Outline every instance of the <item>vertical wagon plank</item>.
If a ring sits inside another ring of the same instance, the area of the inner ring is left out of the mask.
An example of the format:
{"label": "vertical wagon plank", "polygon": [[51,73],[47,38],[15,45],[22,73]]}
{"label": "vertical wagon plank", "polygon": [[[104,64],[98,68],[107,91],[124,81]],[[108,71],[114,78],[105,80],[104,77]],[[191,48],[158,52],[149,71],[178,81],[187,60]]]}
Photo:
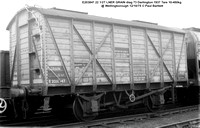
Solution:
{"label": "vertical wagon plank", "polygon": [[162,44],[163,43],[162,40],[162,33],[163,32],[159,31],[159,39],[160,45],[159,43],[160,47],[160,53],[161,57],[159,61],[160,62],[161,60],[160,69],[160,73],[161,81],[160,79],[161,84],[161,88],[164,87],[164,77],[163,68],[163,64],[164,58],[162,48],[163,47]]}
{"label": "vertical wagon plank", "polygon": [[175,102],[175,97],[174,99],[175,95],[174,88],[175,87],[177,83],[177,79],[176,66],[176,56],[175,43],[174,33],[172,31],[172,35],[173,41],[172,42],[173,56],[173,68],[174,78],[174,82],[172,86],[172,102]]}
{"label": "vertical wagon plank", "polygon": [[74,60],[74,48],[73,33],[73,19],[71,19],[70,32],[71,33],[70,38],[71,39],[70,46],[70,53],[71,67],[71,80],[72,84],[71,87],[71,92],[74,93],[75,91],[75,75]]}
{"label": "vertical wagon plank", "polygon": [[114,34],[114,23],[112,26],[112,37],[111,35],[112,42],[111,40],[112,46],[111,44],[112,50],[112,70],[113,82],[112,89],[115,90],[116,88],[116,72],[115,59],[115,54],[114,41],[115,43]]}
{"label": "vertical wagon plank", "polygon": [[133,89],[134,88],[134,84],[133,73],[133,59],[132,55],[133,57],[132,46],[132,39],[131,28],[130,26],[128,30],[129,42],[129,57],[130,61],[129,59],[130,63],[130,70],[129,68],[130,72],[130,88]]}
{"label": "vertical wagon plank", "polygon": [[146,54],[145,52],[146,60],[146,73],[147,77],[146,75],[147,79],[146,84],[146,88],[149,89],[150,87],[150,78],[149,74],[150,76],[149,71],[149,63],[148,50],[148,39],[147,35],[148,37],[147,32],[147,28],[145,28],[145,38],[146,44],[145,42]]}
{"label": "vertical wagon plank", "polygon": [[93,59],[92,65],[93,69],[92,67],[93,73],[92,72],[93,76],[92,78],[93,80],[93,91],[96,91],[97,87],[96,76],[96,65],[97,67],[96,62],[96,56],[95,52],[96,54],[95,45],[95,31],[94,26],[95,28],[95,23],[94,20],[91,24],[92,38],[92,51],[93,55],[91,56]]}

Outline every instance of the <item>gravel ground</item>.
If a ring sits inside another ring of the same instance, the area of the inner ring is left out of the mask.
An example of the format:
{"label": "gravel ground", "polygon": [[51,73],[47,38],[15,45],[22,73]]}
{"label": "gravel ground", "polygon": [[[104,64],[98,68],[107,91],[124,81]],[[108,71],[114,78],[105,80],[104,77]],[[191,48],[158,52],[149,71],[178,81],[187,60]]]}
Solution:
{"label": "gravel ground", "polygon": [[[146,120],[143,120],[135,122],[132,124],[122,125],[114,127],[116,128],[154,128],[156,127],[165,125],[174,123],[179,122],[180,122],[192,119],[199,118],[200,118],[200,109],[199,111],[195,111],[183,113],[181,114],[169,115],[164,117],[158,118],[154,118]],[[200,128],[200,126],[198,127]]]}

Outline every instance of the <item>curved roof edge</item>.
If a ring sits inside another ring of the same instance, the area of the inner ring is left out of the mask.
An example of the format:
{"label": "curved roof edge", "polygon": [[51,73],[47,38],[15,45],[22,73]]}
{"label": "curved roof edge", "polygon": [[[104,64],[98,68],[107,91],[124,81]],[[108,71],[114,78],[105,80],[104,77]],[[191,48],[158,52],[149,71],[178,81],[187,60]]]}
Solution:
{"label": "curved roof edge", "polygon": [[[128,26],[132,26],[144,28],[156,29],[159,30],[175,32],[180,33],[185,33],[185,31],[181,29],[176,28],[172,28],[158,25],[157,24],[153,24],[145,22],[134,21],[130,21],[118,19],[109,18],[105,17],[96,16],[92,15],[88,15],[87,13],[80,12],[67,10],[54,8],[48,9],[39,8],[33,7],[29,7],[29,9],[33,9],[38,11],[42,14],[46,16],[54,16],[70,18],[77,19],[81,19],[91,21],[99,22],[103,22],[112,24],[118,24]],[[16,16],[23,11],[27,10],[25,9],[27,8],[22,8],[22,9],[18,11],[9,23],[6,29],[9,30],[10,27],[12,23],[13,23]]]}
{"label": "curved roof edge", "polygon": [[[9,29],[11,25],[14,21],[17,15],[26,10],[25,6],[24,8],[23,8],[18,11],[17,12],[13,17],[9,23],[6,28],[6,30],[10,30]],[[35,7],[28,7],[31,9],[38,9]]]}
{"label": "curved roof edge", "polygon": [[200,32],[200,28],[192,27],[188,28],[184,28],[184,30],[193,31],[195,31]]}
{"label": "curved roof edge", "polygon": [[23,8],[19,10],[13,17],[9,23],[6,28],[6,30],[10,30],[9,29],[11,25],[14,21],[17,15],[21,12],[25,10],[25,8]]}

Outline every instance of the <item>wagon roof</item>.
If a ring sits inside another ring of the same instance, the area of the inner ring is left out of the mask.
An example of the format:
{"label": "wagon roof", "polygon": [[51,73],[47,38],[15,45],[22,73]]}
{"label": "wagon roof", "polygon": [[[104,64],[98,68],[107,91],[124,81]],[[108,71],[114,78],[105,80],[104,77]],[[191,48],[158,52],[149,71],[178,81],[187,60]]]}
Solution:
{"label": "wagon roof", "polygon": [[[60,17],[71,18],[75,19],[92,21],[99,22],[107,23],[111,24],[115,24],[128,26],[132,26],[145,28],[156,29],[160,30],[176,32],[181,33],[185,33],[185,31],[181,29],[175,28],[171,28],[162,26],[152,23],[137,21],[129,21],[117,19],[110,18],[97,16],[91,15],[89,15],[86,13],[74,11],[60,9],[54,8],[48,9],[32,7],[28,7],[31,9],[35,9],[37,10],[44,15],[49,16],[55,16]],[[14,20],[16,15],[17,15],[21,12],[25,10],[25,9],[26,8],[22,9],[14,16],[10,22],[7,27],[7,31],[10,27],[10,26]]]}

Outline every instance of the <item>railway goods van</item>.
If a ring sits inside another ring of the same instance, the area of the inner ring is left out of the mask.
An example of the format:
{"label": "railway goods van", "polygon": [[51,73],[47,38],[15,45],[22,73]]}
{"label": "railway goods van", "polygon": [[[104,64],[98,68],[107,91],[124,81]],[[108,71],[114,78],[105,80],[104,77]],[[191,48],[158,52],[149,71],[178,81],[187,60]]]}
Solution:
{"label": "railway goods van", "polygon": [[84,12],[79,12],[60,9],[55,8],[47,9],[32,7],[25,7],[14,16],[6,28],[10,33],[10,52],[9,56],[10,76],[10,102],[14,107],[15,116],[21,116],[25,119],[31,113],[42,107],[42,109],[47,110],[51,109],[51,111],[56,113],[61,112],[65,108],[72,108],[75,117],[80,120],[90,120],[97,116],[100,111],[117,109],[130,108],[135,105],[143,103],[151,110],[156,109],[166,103],[172,103],[176,102],[176,91],[178,87],[184,88],[188,86],[188,77],[187,56],[184,30],[165,27],[152,23],[137,21],[127,21],[89,15]]}
{"label": "railway goods van", "polygon": [[191,28],[185,29],[186,33],[185,40],[186,45],[187,43],[187,59],[188,71],[189,87],[185,90],[183,91],[186,91],[182,93],[187,94],[187,102],[194,103],[200,103],[200,64],[199,66],[200,60],[200,29],[198,28],[193,28],[195,27]]}
{"label": "railway goods van", "polygon": [[200,66],[199,67],[200,59],[200,29],[194,28],[188,28],[190,29],[186,29],[187,33],[186,36],[187,52],[188,69],[189,76],[190,82],[193,82],[195,86],[196,85],[200,85],[200,77],[199,72],[200,74],[200,68],[199,70]]}

